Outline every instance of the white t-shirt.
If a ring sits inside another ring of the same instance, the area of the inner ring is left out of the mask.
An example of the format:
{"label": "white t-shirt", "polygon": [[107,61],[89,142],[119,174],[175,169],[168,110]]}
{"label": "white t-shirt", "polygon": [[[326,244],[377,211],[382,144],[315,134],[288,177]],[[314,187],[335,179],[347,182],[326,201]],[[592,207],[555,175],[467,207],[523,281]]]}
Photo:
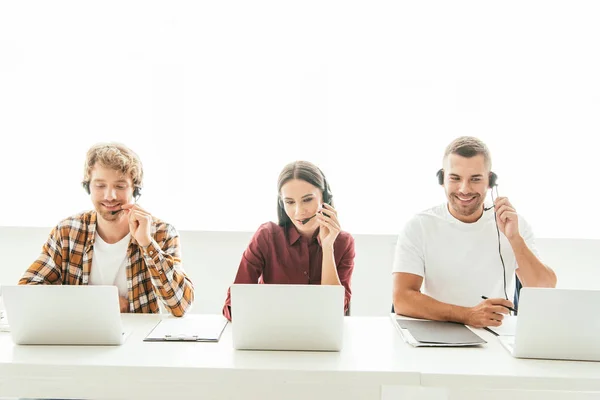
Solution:
{"label": "white t-shirt", "polygon": [[[464,223],[452,217],[445,203],[418,214],[409,220],[399,235],[396,247],[393,272],[406,272],[424,277],[423,293],[441,302],[468,307],[474,306],[482,301],[482,295],[492,298],[504,298],[503,268],[498,249],[498,237],[493,210],[485,211],[481,218],[473,223]],[[506,278],[506,289],[509,300],[513,300],[515,281],[516,259],[507,238],[500,232],[501,253],[504,261]],[[519,215],[519,230],[529,248],[539,258],[531,228],[523,218]]]}
{"label": "white t-shirt", "polygon": [[106,243],[96,232],[92,259],[92,263],[89,281],[89,285],[112,285],[117,286],[119,295],[128,299],[128,292],[126,272],[126,257],[131,235],[128,234],[118,242],[113,244]]}

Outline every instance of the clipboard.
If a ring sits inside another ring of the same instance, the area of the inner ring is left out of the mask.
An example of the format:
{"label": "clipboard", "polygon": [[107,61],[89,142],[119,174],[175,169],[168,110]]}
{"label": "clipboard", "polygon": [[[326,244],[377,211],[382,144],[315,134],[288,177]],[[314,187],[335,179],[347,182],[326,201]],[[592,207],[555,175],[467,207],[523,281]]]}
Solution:
{"label": "clipboard", "polygon": [[144,341],[151,342],[218,342],[224,329],[229,321],[221,315],[190,314],[180,318],[173,317],[162,319],[144,339]]}

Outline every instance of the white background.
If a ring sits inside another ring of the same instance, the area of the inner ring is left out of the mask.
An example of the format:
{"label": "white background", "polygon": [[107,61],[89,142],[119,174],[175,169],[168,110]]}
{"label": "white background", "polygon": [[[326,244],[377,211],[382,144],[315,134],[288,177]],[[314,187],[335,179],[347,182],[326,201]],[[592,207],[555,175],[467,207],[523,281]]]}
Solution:
{"label": "white background", "polygon": [[178,229],[252,231],[262,222],[275,218],[277,175],[287,162],[302,158],[318,164],[328,176],[344,229],[354,233],[395,233],[410,215],[444,200],[443,192],[434,179],[446,145],[458,135],[477,135],[490,146],[501,195],[507,195],[533,226],[536,236],[598,238],[597,136],[600,126],[600,4],[593,1],[469,2],[246,1],[206,2],[108,1],[53,1],[0,2],[0,226],[52,226],[62,218],[92,206],[80,185],[86,149],[96,142],[117,140],[135,149],[144,163],[146,178],[141,204],[157,216],[174,224]]}

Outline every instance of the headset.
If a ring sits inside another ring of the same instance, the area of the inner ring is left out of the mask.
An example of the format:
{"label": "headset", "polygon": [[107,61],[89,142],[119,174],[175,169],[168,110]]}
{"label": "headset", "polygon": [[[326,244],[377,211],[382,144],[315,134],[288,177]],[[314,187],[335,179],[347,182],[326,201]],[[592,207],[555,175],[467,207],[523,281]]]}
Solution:
{"label": "headset", "polygon": [[333,196],[331,192],[330,187],[327,181],[323,172],[319,169],[320,172],[323,179],[323,183],[324,187],[322,198],[323,198],[323,202],[329,205],[331,205],[333,198]]}
{"label": "headset", "polygon": [[[133,196],[136,202],[138,202],[137,201],[141,195],[142,187],[136,185],[134,188],[133,192]],[[84,181],[82,182],[82,186],[88,195],[91,193],[90,188],[90,182],[88,181]]]}
{"label": "headset", "polygon": [[[496,216],[496,211],[492,203],[492,206],[483,208],[484,212],[489,210],[494,209],[494,219],[497,232],[498,244],[498,251],[500,259],[502,264],[503,272],[503,286],[505,299],[508,300],[507,290],[506,273],[506,269],[502,254],[501,253],[501,243],[499,229]],[[496,173],[490,171],[489,180],[489,187],[491,190],[492,202],[494,202],[494,196],[493,191],[495,187],[496,190],[496,199],[498,196],[498,182],[497,184],[498,177]],[[444,169],[439,169],[436,174],[439,184],[442,185],[444,184]]]}
{"label": "headset", "polygon": [[[498,175],[493,172],[490,172],[489,179],[489,188],[493,189],[493,188],[497,186]],[[443,169],[439,169],[436,174],[438,181],[439,185],[443,185],[444,183],[444,171]]]}

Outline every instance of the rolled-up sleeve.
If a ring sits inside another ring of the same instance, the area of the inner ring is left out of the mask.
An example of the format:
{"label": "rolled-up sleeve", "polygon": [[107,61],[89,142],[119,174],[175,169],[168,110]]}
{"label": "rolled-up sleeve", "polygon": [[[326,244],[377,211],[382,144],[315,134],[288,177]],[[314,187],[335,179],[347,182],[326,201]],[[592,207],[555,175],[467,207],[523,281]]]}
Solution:
{"label": "rolled-up sleeve", "polygon": [[190,307],[194,299],[194,288],[192,283],[185,273],[182,265],[179,235],[173,226],[166,224],[158,228],[153,241],[146,247],[142,249],[142,254],[153,284],[156,293],[165,307],[169,310],[171,314],[177,317],[183,316]]}
{"label": "rolled-up sleeve", "polygon": [[339,262],[336,265],[339,279],[345,290],[344,311],[347,311],[349,306],[352,294],[351,287],[351,280],[354,268],[355,250],[355,244],[352,236],[348,235],[347,243]]}
{"label": "rolled-up sleeve", "polygon": [[[234,281],[235,284],[254,284],[258,283],[260,277],[263,273],[265,264],[264,250],[268,244],[268,235],[265,229],[259,229],[252,238],[248,246],[244,252]],[[230,289],[228,289],[225,304],[223,308],[223,315],[229,320],[231,320],[231,296]]]}
{"label": "rolled-up sleeve", "polygon": [[41,252],[37,259],[28,268],[18,283],[19,285],[36,284],[62,284],[61,268],[63,256],[61,228],[57,225],[51,232],[47,240],[44,244]]}

